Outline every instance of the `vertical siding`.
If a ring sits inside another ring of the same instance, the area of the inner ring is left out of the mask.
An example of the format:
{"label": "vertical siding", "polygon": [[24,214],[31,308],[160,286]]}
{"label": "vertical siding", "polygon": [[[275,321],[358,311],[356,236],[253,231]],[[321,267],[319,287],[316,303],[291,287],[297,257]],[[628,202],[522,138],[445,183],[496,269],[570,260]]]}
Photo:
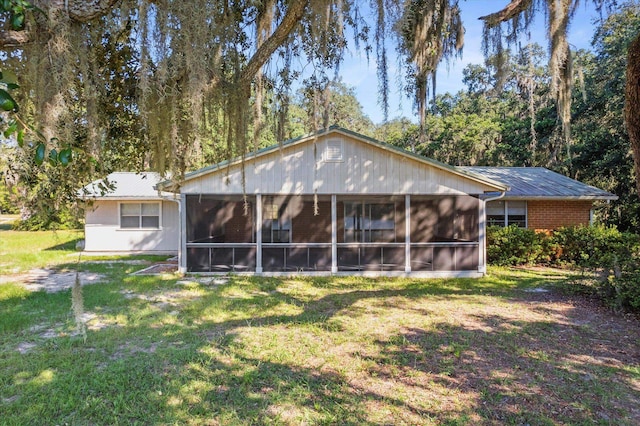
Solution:
{"label": "vertical siding", "polygon": [[[322,136],[315,144],[317,152],[314,156],[314,142],[310,140],[272,151],[257,158],[248,160],[245,164],[246,192],[256,194],[312,194],[316,188],[318,194],[476,194],[493,189],[465,177],[455,174],[420,161],[360,140],[342,135],[331,135],[331,140],[340,137],[343,141],[343,161],[333,162],[324,161],[323,154],[326,144]],[[223,167],[186,182],[181,189],[183,193],[194,194],[198,193],[211,194],[238,194],[243,192],[241,165],[234,165],[228,170]]]}

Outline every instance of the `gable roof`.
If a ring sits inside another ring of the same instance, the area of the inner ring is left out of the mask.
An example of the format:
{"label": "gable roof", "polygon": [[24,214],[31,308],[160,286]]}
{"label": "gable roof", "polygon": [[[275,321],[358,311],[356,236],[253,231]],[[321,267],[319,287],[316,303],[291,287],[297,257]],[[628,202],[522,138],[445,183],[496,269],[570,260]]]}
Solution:
{"label": "gable roof", "polygon": [[241,164],[243,160],[247,162],[266,156],[283,149],[305,144],[319,137],[334,134],[348,136],[366,144],[374,146],[385,151],[437,169],[476,183],[490,187],[496,191],[506,191],[509,187],[501,182],[476,173],[446,164],[402,149],[356,132],[336,126],[331,127],[285,141],[280,144],[273,145],[247,154],[244,158],[238,157],[230,161],[225,161],[196,170],[185,174],[182,182],[168,180],[159,183],[158,188],[168,191],[176,191],[183,184],[206,175],[228,169],[229,167]]}
{"label": "gable roof", "polygon": [[459,168],[503,182],[511,188],[505,194],[505,199],[526,199],[599,200],[617,200],[617,196],[611,193],[583,183],[542,167],[459,167]]}
{"label": "gable roof", "polygon": [[121,199],[161,199],[161,194],[154,188],[162,179],[160,175],[155,172],[115,172],[110,174],[104,179],[99,179],[92,182],[78,192],[78,196],[82,198]]}

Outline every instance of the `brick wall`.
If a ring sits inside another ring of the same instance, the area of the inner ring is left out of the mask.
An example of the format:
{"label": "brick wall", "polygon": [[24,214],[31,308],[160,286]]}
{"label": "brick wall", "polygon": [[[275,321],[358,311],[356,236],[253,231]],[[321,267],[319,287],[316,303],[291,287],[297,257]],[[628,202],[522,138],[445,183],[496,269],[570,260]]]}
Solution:
{"label": "brick wall", "polygon": [[549,231],[564,226],[579,225],[581,224],[588,225],[590,218],[590,212],[592,205],[592,201],[564,201],[543,200],[539,201],[528,201],[528,228],[540,231]]}

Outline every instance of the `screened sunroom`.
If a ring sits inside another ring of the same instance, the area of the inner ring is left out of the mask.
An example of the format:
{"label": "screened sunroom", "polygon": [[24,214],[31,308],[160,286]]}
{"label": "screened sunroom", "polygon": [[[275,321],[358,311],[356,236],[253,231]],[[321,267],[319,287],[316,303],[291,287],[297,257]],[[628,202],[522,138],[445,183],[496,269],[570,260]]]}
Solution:
{"label": "screened sunroom", "polygon": [[243,163],[238,161],[209,167],[186,175],[180,184],[166,184],[165,188],[180,193],[182,236],[180,266],[183,271],[198,273],[240,273],[277,274],[285,273],[366,274],[481,275],[484,271],[484,193],[505,190],[500,184],[406,152],[339,128],[332,128],[325,132],[291,141],[256,153]]}
{"label": "screened sunroom", "polygon": [[335,210],[332,204],[332,197],[319,197],[316,203],[313,196],[260,195],[251,197],[215,195],[186,195],[187,272],[278,272],[421,271],[454,271],[477,270],[479,263],[479,199],[469,196],[335,196]]}

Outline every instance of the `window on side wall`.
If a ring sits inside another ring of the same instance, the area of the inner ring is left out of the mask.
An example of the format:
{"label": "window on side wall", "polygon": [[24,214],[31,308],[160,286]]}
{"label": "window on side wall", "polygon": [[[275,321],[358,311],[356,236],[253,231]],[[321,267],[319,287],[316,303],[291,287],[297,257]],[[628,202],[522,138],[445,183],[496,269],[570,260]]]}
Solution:
{"label": "window on side wall", "polygon": [[495,201],[487,202],[486,210],[487,224],[489,226],[504,226],[515,225],[522,228],[526,228],[527,224],[527,206],[526,201],[512,201],[499,200]]}
{"label": "window on side wall", "polygon": [[120,229],[160,229],[160,203],[154,202],[145,202],[143,203],[120,203]]}

